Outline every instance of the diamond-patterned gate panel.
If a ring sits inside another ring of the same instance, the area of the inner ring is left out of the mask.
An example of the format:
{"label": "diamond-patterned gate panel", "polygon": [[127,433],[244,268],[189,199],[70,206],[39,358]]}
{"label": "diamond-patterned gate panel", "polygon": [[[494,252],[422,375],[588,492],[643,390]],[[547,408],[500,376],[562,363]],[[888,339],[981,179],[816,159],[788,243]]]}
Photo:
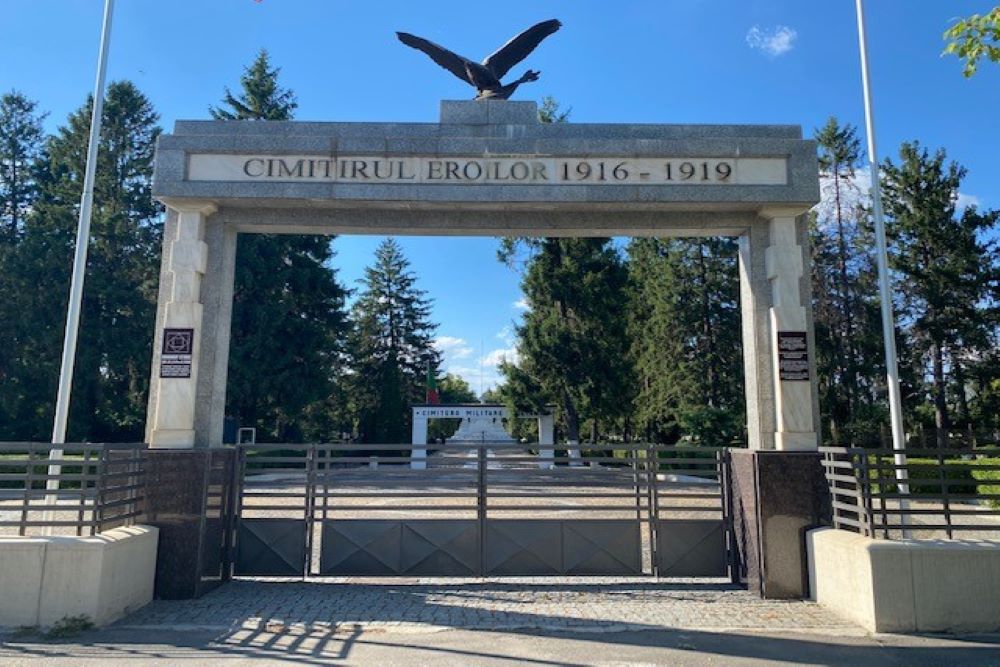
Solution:
{"label": "diamond-patterned gate panel", "polygon": [[721,520],[679,520],[660,520],[657,524],[657,549],[658,571],[660,576],[694,577],[701,576],[723,577],[728,574],[727,552],[725,537],[725,523]]}
{"label": "diamond-patterned gate panel", "polygon": [[306,542],[306,524],[305,520],[270,518],[245,518],[240,520],[237,538],[236,560],[234,570],[236,575],[257,576],[303,576]]}
{"label": "diamond-patterned gate panel", "polygon": [[486,575],[544,576],[549,575],[628,575],[641,574],[640,523],[630,520],[490,520],[486,522]]}
{"label": "diamond-patterned gate panel", "polygon": [[336,520],[323,522],[320,564],[320,574],[366,576],[389,575],[451,576],[476,576],[479,572],[479,528],[477,520]]}

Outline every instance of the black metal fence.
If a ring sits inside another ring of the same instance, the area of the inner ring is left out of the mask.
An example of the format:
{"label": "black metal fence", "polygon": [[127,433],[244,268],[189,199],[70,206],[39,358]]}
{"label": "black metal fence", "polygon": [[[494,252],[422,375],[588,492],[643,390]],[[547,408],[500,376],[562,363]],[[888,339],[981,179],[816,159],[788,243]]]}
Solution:
{"label": "black metal fence", "polygon": [[831,495],[835,527],[854,531],[874,538],[897,539],[906,536],[917,538],[1000,538],[1000,448],[906,449],[904,458],[897,457],[897,452],[891,449],[825,447],[820,449]]}
{"label": "black metal fence", "polygon": [[146,444],[115,444],[69,443],[56,446],[62,453],[50,458],[54,446],[48,443],[0,442],[0,534],[34,535],[51,534],[93,535],[116,527],[134,524],[142,514],[146,452]]}

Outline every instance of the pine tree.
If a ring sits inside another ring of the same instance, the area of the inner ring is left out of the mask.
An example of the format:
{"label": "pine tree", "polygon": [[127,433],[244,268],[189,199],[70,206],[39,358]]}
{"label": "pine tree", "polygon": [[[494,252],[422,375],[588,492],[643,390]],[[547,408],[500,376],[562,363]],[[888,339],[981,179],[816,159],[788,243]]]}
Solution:
{"label": "pine tree", "polygon": [[[90,245],[74,379],[68,435],[71,440],[140,440],[144,423],[161,238],[161,210],[151,197],[150,183],[158,117],[147,98],[130,82],[114,82],[107,89],[96,174]],[[11,272],[19,284],[17,303],[19,334],[15,340],[21,362],[12,383],[19,399],[15,414],[22,437],[41,439],[50,433],[77,219],[89,134],[92,100],[88,99],[48,143],[38,179],[39,194],[27,219]]]}
{"label": "pine tree", "polygon": [[877,426],[883,415],[876,407],[877,387],[881,385],[881,362],[874,262],[871,252],[873,242],[865,202],[856,181],[856,170],[860,162],[860,143],[853,125],[841,125],[832,116],[825,126],[816,132],[822,181],[822,199],[811,220],[812,277],[821,409],[825,434],[833,443],[856,444],[877,440]]}
{"label": "pine tree", "polygon": [[0,97],[0,244],[12,245],[20,234],[24,219],[37,195],[36,169],[44,145],[44,135],[42,124],[45,114],[36,113],[37,104],[17,91],[12,91]]}
{"label": "pine tree", "polygon": [[374,264],[366,269],[361,291],[352,311],[353,328],[350,338],[350,352],[352,361],[351,398],[361,440],[370,443],[404,443],[409,441],[412,421],[411,406],[424,400],[426,369],[429,364],[434,373],[440,364],[440,355],[433,345],[433,336],[437,326],[430,321],[431,301],[423,290],[416,287],[416,279],[399,245],[392,239],[386,239],[377,247]]}
{"label": "pine tree", "polygon": [[[263,439],[294,441],[308,437],[325,439],[344,428],[342,393],[337,380],[342,371],[344,344],[347,328],[345,305],[346,293],[330,265],[335,255],[329,237],[288,235],[244,234],[238,237],[227,402],[229,414],[236,416],[241,426],[255,426]],[[271,66],[267,52],[263,49],[241,77],[241,93],[235,96],[227,87],[222,106],[210,109],[214,118],[247,121],[273,121],[290,120],[297,105],[294,94],[278,85],[279,68]]]}
{"label": "pine tree", "polygon": [[987,240],[990,231],[995,232],[1000,212],[979,210],[971,205],[958,216],[956,207],[960,185],[967,171],[955,162],[946,163],[946,153],[940,149],[932,153],[915,142],[902,144],[899,164],[886,160],[883,169],[889,224],[887,231],[892,243],[891,263],[898,275],[898,288],[903,300],[902,323],[909,327],[915,361],[922,376],[929,378],[929,391],[939,447],[947,445],[949,432],[953,425],[955,408],[949,404],[949,388],[953,392],[961,418],[968,419],[969,413],[966,397],[965,368],[971,359],[984,356],[996,347],[997,299],[1000,274],[998,269],[996,240]]}
{"label": "pine tree", "polygon": [[632,362],[636,369],[638,391],[634,415],[642,435],[651,440],[673,442],[683,434],[702,444],[727,445],[742,436],[744,416],[736,245],[731,239],[634,239],[628,246],[630,283],[629,316]]}
{"label": "pine tree", "polygon": [[34,207],[38,197],[38,171],[44,147],[43,114],[36,113],[36,104],[17,91],[12,91],[0,97],[0,340],[5,341],[0,347],[0,425],[0,437],[12,438],[23,432],[16,416],[21,404],[21,375],[16,369],[26,363],[21,352],[23,337],[30,334],[24,327],[18,305],[24,297],[16,273],[16,265],[25,219]]}
{"label": "pine tree", "polygon": [[628,364],[624,362],[628,348],[625,320],[621,311],[628,276],[621,257],[610,238],[546,238],[530,240],[506,240],[499,257],[509,264],[517,246],[525,246],[531,253],[520,285],[530,306],[522,323],[515,327],[519,357],[516,363],[503,363],[500,368],[506,378],[505,391],[514,407],[534,412],[542,411],[549,402],[558,405],[568,442],[579,443],[583,423],[588,419],[607,424],[624,416],[632,383]]}

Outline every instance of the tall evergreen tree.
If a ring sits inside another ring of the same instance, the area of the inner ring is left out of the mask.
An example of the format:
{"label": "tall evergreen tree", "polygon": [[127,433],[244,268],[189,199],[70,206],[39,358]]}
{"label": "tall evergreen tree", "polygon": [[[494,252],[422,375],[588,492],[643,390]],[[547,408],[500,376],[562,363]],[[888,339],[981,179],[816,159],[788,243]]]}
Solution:
{"label": "tall evergreen tree", "polygon": [[[91,237],[74,380],[68,435],[70,439],[109,440],[134,440],[142,438],[154,318],[161,232],[160,208],[151,198],[150,183],[158,117],[147,98],[130,82],[116,82],[107,87],[94,192]],[[23,437],[38,439],[49,436],[56,387],[77,215],[85,166],[92,100],[88,100],[48,144],[44,163],[39,173],[39,196],[28,215],[11,272],[18,282],[18,322],[22,332],[16,339],[21,365],[11,385],[18,394],[17,425]]]}
{"label": "tall evergreen tree", "polygon": [[[883,168],[889,223],[887,231],[893,244],[891,262],[896,271],[903,302],[903,324],[910,328],[915,360],[923,376],[929,378],[929,391],[939,446],[947,446],[949,430],[953,427],[955,409],[949,402],[949,385],[954,395],[958,410],[964,420],[969,414],[966,396],[966,368],[971,358],[980,358],[996,347],[997,296],[1000,283],[995,232],[1000,212],[979,210],[971,205],[959,215],[957,209],[959,188],[967,170],[954,162],[946,162],[946,154],[941,148],[932,154],[917,142],[902,144],[899,165],[887,159]],[[989,231],[994,233],[993,240],[988,240]]]}
{"label": "tall evergreen tree", "polygon": [[672,442],[681,434],[705,444],[728,445],[743,434],[744,414],[736,245],[731,239],[641,239],[635,239],[628,245],[630,285],[629,316],[632,361],[636,369],[638,391],[634,408],[636,424],[643,435],[652,440]]}
{"label": "tall evergreen tree", "polygon": [[435,373],[440,363],[440,355],[433,345],[433,336],[437,326],[430,321],[431,301],[423,290],[416,287],[416,279],[399,245],[392,239],[385,239],[376,251],[374,264],[366,268],[359,295],[352,312],[353,329],[350,338],[350,350],[352,361],[351,398],[357,419],[357,428],[362,441],[372,443],[405,443],[409,441],[412,416],[410,406],[424,401],[427,366]]}
{"label": "tall evergreen tree", "polygon": [[38,195],[38,171],[44,144],[42,122],[44,115],[36,112],[36,104],[17,91],[12,91],[0,97],[0,340],[5,341],[0,347],[0,423],[10,426],[0,426],[0,437],[12,437],[18,432],[15,417],[20,401],[19,375],[14,369],[26,362],[21,357],[21,340],[27,332],[22,324],[18,304],[22,299],[15,270],[15,261],[25,219],[35,205]]}
{"label": "tall evergreen tree", "polygon": [[833,116],[816,132],[822,183],[822,201],[814,211],[810,233],[811,238],[813,293],[821,409],[825,437],[836,443],[860,444],[877,438],[877,425],[883,416],[876,406],[876,387],[881,385],[881,359],[874,265],[871,250],[873,244],[865,202],[856,181],[856,170],[860,162],[860,143],[853,125],[840,125]]}
{"label": "tall evergreen tree", "polygon": [[36,112],[37,104],[16,90],[0,96],[0,244],[13,244],[19,235],[25,218],[37,196],[37,165],[43,149],[44,135],[42,124],[45,115]]}
{"label": "tall evergreen tree", "polygon": [[621,307],[625,297],[627,273],[619,252],[609,238],[547,238],[527,240],[506,239],[499,256],[509,264],[518,245],[527,247],[531,253],[520,285],[529,305],[522,323],[515,327],[519,360],[500,365],[506,379],[505,391],[515,407],[539,411],[551,403],[558,405],[568,442],[579,443],[584,420],[590,419],[605,424],[625,416],[631,384],[630,366],[625,361],[628,349],[625,320]]}
{"label": "tall evergreen tree", "polygon": [[[325,429],[340,431],[342,419],[330,413],[342,412],[337,381],[343,369],[344,344],[347,328],[345,305],[346,292],[330,265],[335,255],[329,237],[289,235],[243,234],[238,238],[227,402],[229,414],[236,416],[241,426],[255,426],[263,439],[294,441],[309,437],[323,438]],[[291,120],[297,104],[294,94],[278,83],[280,69],[272,66],[267,52],[263,49],[241,77],[241,92],[236,96],[227,88],[221,106],[210,109],[216,119],[259,121]]]}

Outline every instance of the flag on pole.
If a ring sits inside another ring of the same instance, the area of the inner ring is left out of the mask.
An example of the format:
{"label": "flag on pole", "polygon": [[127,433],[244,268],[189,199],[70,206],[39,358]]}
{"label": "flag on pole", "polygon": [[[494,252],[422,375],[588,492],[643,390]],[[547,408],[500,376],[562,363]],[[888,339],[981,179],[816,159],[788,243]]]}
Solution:
{"label": "flag on pole", "polygon": [[426,403],[434,405],[440,404],[440,399],[436,383],[436,378],[431,365],[428,361],[427,369],[426,392]]}

